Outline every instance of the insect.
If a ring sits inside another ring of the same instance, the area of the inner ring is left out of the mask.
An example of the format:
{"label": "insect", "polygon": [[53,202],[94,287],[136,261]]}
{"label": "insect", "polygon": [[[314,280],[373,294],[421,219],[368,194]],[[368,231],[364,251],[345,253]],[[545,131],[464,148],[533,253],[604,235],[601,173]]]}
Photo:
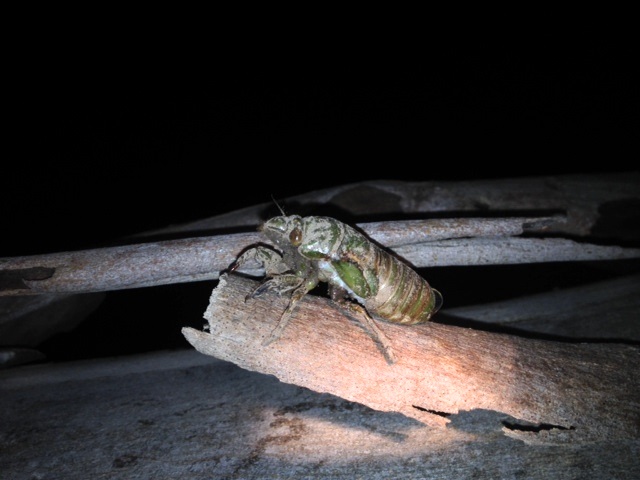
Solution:
{"label": "insect", "polygon": [[232,272],[248,260],[256,260],[264,266],[266,278],[247,298],[253,298],[267,291],[273,291],[281,295],[291,291],[291,299],[277,326],[263,344],[268,345],[279,338],[287,325],[297,303],[320,282],[327,282],[330,298],[346,310],[359,315],[360,319],[381,345],[388,363],[393,363],[397,360],[389,341],[376,324],[372,316],[390,322],[411,325],[427,322],[442,306],[442,296],[409,266],[374,243],[366,236],[350,226],[330,217],[283,215],[270,218],[259,228],[273,244],[275,248],[259,245],[246,250],[231,267]]}

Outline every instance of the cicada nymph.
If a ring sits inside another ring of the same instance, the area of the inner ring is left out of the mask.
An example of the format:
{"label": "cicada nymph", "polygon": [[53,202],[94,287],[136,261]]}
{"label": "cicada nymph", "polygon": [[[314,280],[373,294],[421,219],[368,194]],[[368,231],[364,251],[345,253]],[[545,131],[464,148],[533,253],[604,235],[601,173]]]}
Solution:
{"label": "cicada nymph", "polygon": [[[281,294],[291,292],[291,299],[276,328],[263,344],[267,345],[280,337],[288,322],[297,302],[321,282],[327,282],[330,297],[344,308],[359,314],[365,325],[381,344],[388,362],[395,363],[395,355],[388,340],[377,326],[372,315],[390,322],[411,325],[427,322],[442,306],[442,296],[408,265],[381,248],[357,230],[333,218],[313,216],[306,217],[281,215],[270,219],[259,228],[274,245],[275,250],[262,246],[253,247],[243,253],[232,267],[232,271],[250,259],[255,259],[265,266],[266,279],[249,297],[255,297],[268,290]],[[357,303],[348,301],[347,297],[353,298]]]}

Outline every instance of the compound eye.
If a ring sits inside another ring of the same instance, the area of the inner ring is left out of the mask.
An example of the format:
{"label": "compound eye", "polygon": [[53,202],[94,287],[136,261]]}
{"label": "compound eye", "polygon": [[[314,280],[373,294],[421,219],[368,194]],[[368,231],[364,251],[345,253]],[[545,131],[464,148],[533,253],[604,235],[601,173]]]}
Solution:
{"label": "compound eye", "polygon": [[299,246],[302,242],[302,232],[300,228],[296,227],[290,233],[289,237],[290,243],[294,246]]}

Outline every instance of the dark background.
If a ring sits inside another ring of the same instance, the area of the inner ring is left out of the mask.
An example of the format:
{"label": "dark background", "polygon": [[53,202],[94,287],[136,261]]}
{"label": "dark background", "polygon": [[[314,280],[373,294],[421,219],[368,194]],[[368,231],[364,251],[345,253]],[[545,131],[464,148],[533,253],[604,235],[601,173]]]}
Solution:
{"label": "dark background", "polygon": [[[510,38],[489,42],[472,36],[412,50],[411,54],[356,44],[340,51],[260,49],[259,43],[247,53],[215,48],[195,65],[147,67],[143,58],[105,64],[81,55],[71,58],[36,58],[26,71],[17,69],[9,75],[12,87],[5,91],[6,149],[3,165],[1,201],[3,217],[0,257],[72,250],[114,243],[126,235],[186,222],[317,189],[366,180],[454,180],[637,170],[638,119],[637,84],[634,75],[637,54],[624,38],[589,34],[577,37],[542,35],[524,41]],[[78,332],[57,337],[43,347],[53,359],[135,351],[182,344],[178,329],[190,321],[199,326],[212,284],[206,283],[113,293],[91,321]],[[147,345],[140,337],[149,328],[148,316],[160,314],[147,308],[159,298],[165,299],[161,307],[168,329]],[[122,335],[114,319],[124,317],[134,336],[129,345],[120,337],[115,348],[109,335]]]}
{"label": "dark background", "polygon": [[344,51],[248,49],[251,53],[212,48],[211,55],[195,65],[145,65],[143,53],[100,65],[105,53],[96,52],[92,63],[85,57],[33,59],[27,71],[11,71],[12,87],[5,92],[6,146],[2,179],[3,233],[0,256],[31,254],[79,248],[130,234],[196,219],[316,189],[369,179],[448,180],[627,170],[637,169],[638,119],[636,53],[624,38],[590,32],[580,37],[545,35],[524,39],[508,37],[490,42],[474,35],[404,51],[382,51],[378,45],[345,47]]}

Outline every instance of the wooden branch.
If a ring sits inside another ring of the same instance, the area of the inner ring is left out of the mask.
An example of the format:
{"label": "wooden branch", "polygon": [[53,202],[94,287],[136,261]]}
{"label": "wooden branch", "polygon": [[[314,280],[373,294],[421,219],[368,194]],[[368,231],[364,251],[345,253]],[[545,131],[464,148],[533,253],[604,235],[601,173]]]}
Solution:
{"label": "wooden branch", "polygon": [[623,343],[640,343],[640,323],[637,316],[640,311],[640,274],[636,274],[557,290],[494,302],[446,309],[447,317],[470,320],[479,323],[498,325],[522,332],[533,332],[570,339],[590,339],[598,341],[617,341]]}
{"label": "wooden branch", "polygon": [[[256,232],[165,241],[81,251],[0,259],[0,296],[48,293],[84,293],[217,279],[222,271],[226,270],[244,248],[265,240]],[[550,225],[562,220],[560,216],[543,217],[440,219],[362,224],[357,225],[379,244],[388,247],[416,267],[463,265],[512,264],[562,261],[614,260],[640,257],[640,249],[593,245],[560,238],[528,238],[512,237],[525,232],[544,232]],[[258,275],[263,272],[258,265],[247,265],[243,273]]]}
{"label": "wooden branch", "polygon": [[[443,425],[450,420],[446,417],[462,411],[485,409],[501,412],[513,418],[504,427],[505,434],[533,443],[594,441],[640,436],[640,406],[638,396],[640,351],[632,346],[612,344],[576,344],[535,340],[433,323],[410,327],[378,322],[394,346],[399,361],[389,367],[378,347],[360,325],[347,317],[327,299],[308,295],[301,301],[281,339],[265,348],[260,342],[275,328],[288,299],[269,293],[244,301],[257,285],[256,281],[236,275],[222,275],[204,315],[209,324],[209,333],[189,328],[183,328],[184,337],[201,353],[232,362],[243,368],[275,376],[284,382],[298,385],[320,392],[327,392],[381,411],[399,412],[431,425]],[[530,422],[537,427],[519,429],[516,424]]]}
{"label": "wooden branch", "polygon": [[[556,236],[588,237],[637,241],[637,203],[640,199],[640,171],[585,175],[575,174],[567,175],[459,181],[408,182],[381,180],[358,182],[310,192],[284,199],[281,204],[292,213],[303,215],[321,215],[338,210],[354,217],[381,215],[398,217],[404,215],[432,217],[447,212],[452,216],[461,217],[494,215],[498,212],[513,216],[526,211],[538,216],[542,212],[562,212],[567,219],[551,226],[549,230]],[[265,212],[276,207],[265,198],[265,203],[220,215],[141,234],[137,237],[169,233],[186,235],[190,232],[199,232],[243,226],[254,226],[265,220]]]}
{"label": "wooden branch", "polygon": [[588,243],[579,243],[572,240],[557,238],[530,238],[506,237],[504,238],[476,238],[447,240],[400,246],[392,249],[398,255],[416,267],[467,266],[516,264],[551,262],[614,260],[638,258],[640,249],[596,245]]}

